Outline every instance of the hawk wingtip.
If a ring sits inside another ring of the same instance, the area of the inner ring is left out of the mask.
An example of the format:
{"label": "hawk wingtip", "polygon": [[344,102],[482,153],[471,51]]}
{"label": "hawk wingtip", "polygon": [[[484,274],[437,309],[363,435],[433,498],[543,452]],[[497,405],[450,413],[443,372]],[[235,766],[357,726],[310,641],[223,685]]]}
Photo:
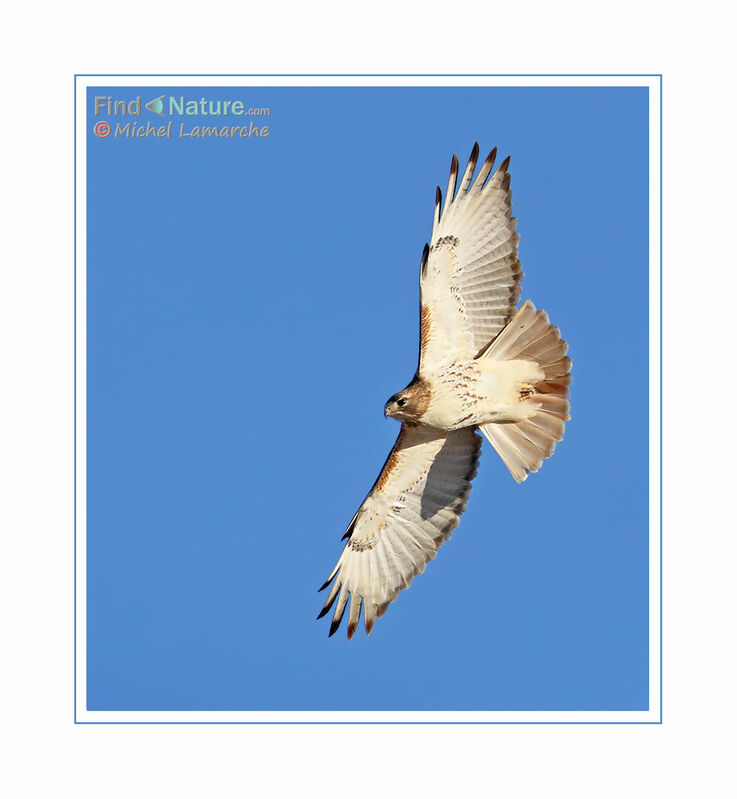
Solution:
{"label": "hawk wingtip", "polygon": [[329,595],[320,612],[317,617],[318,620],[328,613],[328,612],[332,607],[337,597],[338,591],[338,586],[336,585]]}

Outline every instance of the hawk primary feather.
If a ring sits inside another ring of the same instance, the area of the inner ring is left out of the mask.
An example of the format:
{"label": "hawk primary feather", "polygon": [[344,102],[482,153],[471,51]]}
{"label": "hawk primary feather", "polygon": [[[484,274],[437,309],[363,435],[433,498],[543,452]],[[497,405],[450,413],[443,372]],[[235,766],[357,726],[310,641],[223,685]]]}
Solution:
{"label": "hawk primary feather", "polygon": [[367,634],[375,621],[435,556],[440,545],[449,538],[465,509],[480,454],[480,429],[519,483],[538,468],[562,438],[569,411],[570,362],[566,343],[543,312],[527,300],[517,311],[522,273],[517,253],[519,238],[512,212],[508,156],[492,174],[496,148],[491,151],[473,181],[480,148],[475,144],[456,193],[459,160],[453,155],[445,202],[437,188],[431,240],[423,250],[420,272],[420,350],[417,371],[410,384],[387,401],[384,413],[402,422],[399,436],[377,479],[346,531],[347,543],[336,565],[320,591],[333,584],[318,619],[334,608],[329,635],[337,631],[350,600],[347,631],[349,640],[357,628],[362,607]]}

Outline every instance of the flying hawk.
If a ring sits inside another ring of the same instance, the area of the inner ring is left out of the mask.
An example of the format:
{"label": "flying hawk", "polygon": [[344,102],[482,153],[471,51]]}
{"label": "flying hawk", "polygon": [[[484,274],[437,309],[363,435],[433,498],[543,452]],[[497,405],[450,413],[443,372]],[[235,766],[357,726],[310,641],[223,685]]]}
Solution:
{"label": "flying hawk", "polygon": [[466,506],[481,451],[480,428],[518,483],[537,470],[562,438],[569,413],[570,358],[559,330],[529,300],[516,310],[523,275],[518,257],[519,236],[511,204],[509,157],[491,175],[497,148],[492,149],[472,183],[480,148],[475,143],[457,193],[458,159],[453,155],[444,207],[440,187],[436,193],[431,243],[424,246],[420,271],[420,350],[417,371],[408,386],[388,399],[383,412],[401,422],[400,433],[375,483],[347,528],[345,548],[322,590],[333,584],[319,618],[335,606],[329,636],[335,634],[351,598],[347,632],[349,640],[355,632],[363,605],[366,633],[370,633],[375,621],[424,568],[450,536]]}

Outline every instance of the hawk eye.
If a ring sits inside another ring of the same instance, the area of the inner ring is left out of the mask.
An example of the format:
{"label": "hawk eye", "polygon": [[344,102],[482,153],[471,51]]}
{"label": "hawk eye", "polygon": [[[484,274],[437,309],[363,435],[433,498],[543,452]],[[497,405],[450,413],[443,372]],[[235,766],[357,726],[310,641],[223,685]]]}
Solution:
{"label": "hawk eye", "polygon": [[401,398],[397,400],[397,405],[400,407],[402,407],[406,405],[407,401],[405,398]]}

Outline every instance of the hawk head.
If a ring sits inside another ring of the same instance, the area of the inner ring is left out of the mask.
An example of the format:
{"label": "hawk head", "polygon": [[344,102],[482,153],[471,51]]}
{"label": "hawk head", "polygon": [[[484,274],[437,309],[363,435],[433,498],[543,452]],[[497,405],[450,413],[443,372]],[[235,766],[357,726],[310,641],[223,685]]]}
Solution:
{"label": "hawk head", "polygon": [[391,417],[406,423],[419,423],[430,402],[430,392],[429,385],[420,378],[415,377],[406,388],[390,397],[385,405],[384,412],[385,417]]}

